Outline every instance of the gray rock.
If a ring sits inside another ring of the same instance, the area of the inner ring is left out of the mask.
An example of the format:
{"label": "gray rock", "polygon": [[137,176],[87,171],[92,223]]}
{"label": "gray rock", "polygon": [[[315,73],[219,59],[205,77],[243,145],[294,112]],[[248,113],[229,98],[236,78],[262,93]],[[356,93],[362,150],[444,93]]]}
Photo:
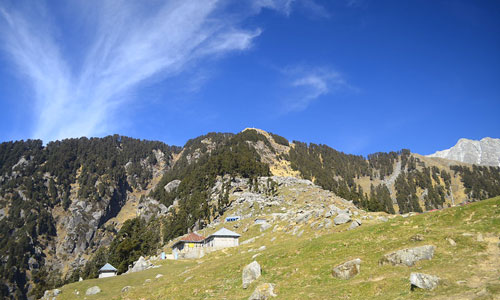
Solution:
{"label": "gray rock", "polygon": [[258,262],[254,261],[253,262],[244,267],[242,275],[242,285],[244,289],[248,288],[248,287],[254,280],[258,279],[261,275],[261,268]]}
{"label": "gray rock", "polygon": [[60,294],[61,294],[61,290],[59,289],[54,289],[53,291],[53,295],[56,296]]}
{"label": "gray rock", "polygon": [[154,277],[157,279],[163,277],[163,274],[158,274]]}
{"label": "gray rock", "polygon": [[361,260],[358,258],[355,259],[350,261],[348,261],[333,268],[332,273],[333,277],[335,277],[347,280],[355,276],[360,273],[360,268]]}
{"label": "gray rock", "polygon": [[423,246],[405,249],[400,250],[387,254],[378,262],[382,265],[386,264],[399,265],[413,266],[417,261],[424,260],[428,260],[432,259],[434,253],[435,247],[430,245]]}
{"label": "gray rock", "polygon": [[478,233],[476,238],[477,242],[484,242],[484,239],[482,234],[480,233]]}
{"label": "gray rock", "polygon": [[337,225],[343,224],[351,221],[351,217],[348,214],[342,213],[338,215],[334,218],[334,223]]}
{"label": "gray rock", "polygon": [[377,220],[384,222],[387,222],[388,220],[388,218],[383,216],[379,216],[378,215]]}
{"label": "gray rock", "polygon": [[98,286],[94,286],[89,288],[86,290],[86,295],[93,295],[101,292],[101,290]]}
{"label": "gray rock", "polygon": [[330,229],[332,226],[332,221],[329,219],[325,219],[324,224],[324,228],[326,229]]}
{"label": "gray rock", "polygon": [[275,297],[278,295],[274,294],[274,285],[270,283],[263,283],[256,287],[256,288],[252,294],[248,299],[251,300],[265,300],[270,298],[271,297]]}
{"label": "gray rock", "polygon": [[434,290],[432,289],[436,288],[439,283],[440,278],[436,276],[422,273],[411,273],[410,278],[411,288],[412,290],[416,287],[423,289],[430,290]]}
{"label": "gray rock", "polygon": [[351,224],[348,229],[351,230],[356,228],[360,226],[361,226],[361,221],[359,220],[354,220]]}
{"label": "gray rock", "polygon": [[266,246],[261,246],[258,250],[258,251],[262,251],[266,250]]}
{"label": "gray rock", "polygon": [[134,264],[132,268],[131,268],[125,273],[130,273],[142,271],[153,267],[154,265],[148,261],[142,256],[134,263]]}
{"label": "gray rock", "polygon": [[240,245],[243,245],[251,243],[255,241],[257,239],[254,237],[249,239],[248,239],[240,243]]}
{"label": "gray rock", "polygon": [[261,225],[260,230],[261,232],[266,230],[270,228],[272,225],[266,222],[262,224]]}
{"label": "gray rock", "polygon": [[445,239],[448,241],[451,246],[456,246],[456,242],[452,239],[450,238]]}
{"label": "gray rock", "polygon": [[422,241],[424,240],[424,236],[420,234],[417,234],[413,236],[410,239],[410,240],[415,242],[418,241]]}
{"label": "gray rock", "polygon": [[131,286],[126,286],[122,288],[121,291],[123,293],[124,293],[128,292],[131,288]]}

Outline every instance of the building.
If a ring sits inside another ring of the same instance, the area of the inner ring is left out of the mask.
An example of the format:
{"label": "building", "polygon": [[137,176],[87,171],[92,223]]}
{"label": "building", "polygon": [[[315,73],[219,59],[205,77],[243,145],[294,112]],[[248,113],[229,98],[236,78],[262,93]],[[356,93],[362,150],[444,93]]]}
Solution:
{"label": "building", "polygon": [[240,220],[242,218],[239,216],[229,216],[225,218],[225,221],[228,222],[232,222]]}
{"label": "building", "polygon": [[106,263],[99,271],[99,278],[112,277],[117,275],[117,269],[110,264],[108,263]]}
{"label": "building", "polygon": [[209,250],[215,250],[230,247],[234,247],[239,245],[239,239],[240,235],[225,228],[223,228],[206,238],[204,243],[206,247],[211,249]]}
{"label": "building", "polygon": [[203,256],[204,254],[203,250],[205,237],[195,233],[191,233],[184,236],[172,246],[172,252],[174,256],[174,259],[183,258],[198,258]]}

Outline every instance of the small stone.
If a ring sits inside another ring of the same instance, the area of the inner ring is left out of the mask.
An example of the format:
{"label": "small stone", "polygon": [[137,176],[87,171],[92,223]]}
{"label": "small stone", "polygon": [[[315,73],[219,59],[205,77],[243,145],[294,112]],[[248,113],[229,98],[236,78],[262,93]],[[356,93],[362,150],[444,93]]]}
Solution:
{"label": "small stone", "polygon": [[484,242],[484,239],[482,234],[480,233],[478,233],[476,238],[477,242]]}
{"label": "small stone", "polygon": [[333,268],[332,273],[333,277],[335,277],[347,280],[355,276],[360,273],[360,269],[361,259],[357,258],[356,259],[349,261],[348,261]]}
{"label": "small stone", "polygon": [[163,274],[158,274],[154,277],[157,279],[163,277]]}
{"label": "small stone", "polygon": [[248,299],[251,300],[265,300],[270,298],[271,297],[275,297],[278,295],[274,294],[274,285],[270,283],[264,283],[257,286],[257,287],[252,294]]}
{"label": "small stone", "polygon": [[89,288],[86,290],[86,295],[93,295],[101,292],[101,290],[98,286],[94,286]]}
{"label": "small stone", "polygon": [[262,251],[266,250],[266,246],[261,246],[258,250],[258,251]]}
{"label": "small stone", "polygon": [[244,289],[248,288],[248,287],[254,280],[258,279],[261,275],[261,268],[259,263],[255,261],[253,261],[253,262],[244,267],[242,275],[242,285]]}
{"label": "small stone", "polygon": [[270,228],[271,226],[271,224],[270,224],[266,222],[262,224],[261,225],[260,231],[262,232]]}
{"label": "small stone", "polygon": [[410,240],[415,242],[418,241],[422,241],[424,240],[424,236],[420,234],[417,234],[413,236],[410,239]]}
{"label": "small stone", "polygon": [[61,290],[59,289],[54,289],[53,291],[53,295],[56,296],[60,294],[61,292]]}
{"label": "small stone", "polygon": [[122,288],[121,291],[123,293],[124,293],[128,292],[131,288],[131,286],[126,286]]}
{"label": "small stone", "polygon": [[151,283],[151,279],[147,279],[146,278],[145,283]]}
{"label": "small stone", "polygon": [[428,290],[432,290],[438,286],[440,278],[436,276],[422,273],[411,273],[410,277],[411,289],[412,291],[416,287]]}
{"label": "small stone", "polygon": [[448,241],[450,245],[454,247],[455,245],[456,247],[456,242],[452,239],[450,238],[445,239]]}
{"label": "small stone", "polygon": [[[388,220],[388,218],[383,216],[379,216],[378,215],[377,220],[384,222],[387,222]],[[405,217],[404,214],[403,217]]]}

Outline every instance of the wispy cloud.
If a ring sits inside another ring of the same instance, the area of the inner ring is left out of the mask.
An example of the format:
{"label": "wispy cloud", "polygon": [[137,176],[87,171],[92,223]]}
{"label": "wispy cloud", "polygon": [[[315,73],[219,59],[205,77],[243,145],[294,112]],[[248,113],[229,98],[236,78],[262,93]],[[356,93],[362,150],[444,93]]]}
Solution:
{"label": "wispy cloud", "polygon": [[288,16],[291,14],[295,7],[297,7],[302,11],[310,15],[315,17],[326,18],[330,16],[330,14],[325,7],[319,4],[314,0],[253,0],[252,4],[254,9],[258,11],[264,8],[271,9],[279,12]]}
{"label": "wispy cloud", "polygon": [[285,112],[300,111],[304,110],[313,102],[323,96],[333,93],[342,89],[351,89],[350,85],[349,85],[340,73],[330,68],[324,67],[317,67],[295,66],[293,67],[286,68],[281,72],[286,76],[289,85],[292,89],[291,96],[287,97],[284,106]]}
{"label": "wispy cloud", "polygon": [[69,137],[102,135],[114,130],[112,121],[116,116],[117,107],[129,101],[133,91],[149,81],[178,74],[201,60],[251,48],[253,40],[261,34],[260,28],[244,29],[239,26],[240,20],[224,17],[223,9],[224,3],[216,0],[193,1],[189,0],[176,0],[164,2],[148,2],[159,6],[153,8],[144,6],[144,2],[111,0],[107,1],[81,1],[79,9],[84,16],[74,11],[75,20],[86,20],[81,24],[63,24],[67,26],[82,26],[82,36],[91,36],[89,40],[79,40],[85,56],[75,58],[74,54],[68,53],[63,34],[55,29],[55,18],[48,7],[43,5],[15,7],[0,4],[0,33],[4,48],[21,73],[34,89],[35,112],[39,113],[31,136],[47,140],[51,140]]}

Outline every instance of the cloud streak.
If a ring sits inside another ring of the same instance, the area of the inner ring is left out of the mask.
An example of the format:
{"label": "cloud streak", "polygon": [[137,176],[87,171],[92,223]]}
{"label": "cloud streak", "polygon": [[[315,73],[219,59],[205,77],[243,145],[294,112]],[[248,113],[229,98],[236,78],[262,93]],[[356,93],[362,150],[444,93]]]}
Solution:
{"label": "cloud streak", "polygon": [[351,89],[350,85],[349,85],[340,73],[330,68],[324,67],[316,67],[297,66],[284,69],[282,72],[286,77],[288,81],[288,84],[292,90],[292,95],[287,98],[284,107],[285,112],[301,111],[306,109],[309,105],[319,98],[343,89]]}
{"label": "cloud streak", "polygon": [[[175,75],[204,59],[222,56],[228,53],[250,49],[255,38],[262,34],[259,28],[249,30],[240,28],[238,19],[224,18],[224,2],[212,0],[194,1],[188,0],[156,2],[157,8],[146,7],[140,2],[111,0],[107,1],[81,1],[79,9],[89,15],[83,25],[82,39],[77,41],[85,54],[77,59],[70,53],[62,53],[68,46],[61,43],[61,33],[52,24],[56,21],[47,6],[12,8],[0,4],[0,32],[5,50],[23,77],[27,79],[33,88],[35,102],[34,109],[37,115],[32,136],[46,141],[70,137],[102,135],[114,130],[112,122],[118,107],[129,101],[131,93],[150,81]],[[83,19],[79,12],[72,11],[76,20]],[[92,38],[84,41],[85,33]],[[78,26],[76,22],[66,26]],[[82,61],[76,67],[74,61]]]}

